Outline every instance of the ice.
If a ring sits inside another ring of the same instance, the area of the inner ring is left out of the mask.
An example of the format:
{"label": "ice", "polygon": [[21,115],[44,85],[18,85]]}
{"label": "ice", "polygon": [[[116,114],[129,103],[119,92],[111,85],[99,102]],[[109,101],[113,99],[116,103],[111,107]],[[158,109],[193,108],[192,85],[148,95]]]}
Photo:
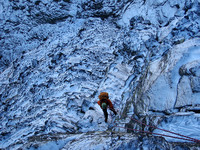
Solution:
{"label": "ice", "polygon": [[166,4],[162,7],[162,11],[165,18],[166,17],[170,18],[174,17],[175,14],[177,10],[175,7],[171,7],[169,3],[164,3]]}
{"label": "ice", "polygon": [[[151,108],[149,109],[162,111],[163,110],[172,109],[174,106],[177,99],[177,84],[181,84],[180,79],[181,77],[179,73],[179,68],[184,65],[192,62],[197,61],[200,59],[199,50],[199,44],[197,44],[199,41],[198,37],[197,39],[190,40],[172,48],[170,56],[171,56],[168,60],[160,59],[156,60],[150,64],[150,72],[152,73],[151,77],[146,83],[146,88],[151,88],[147,91],[147,95],[149,104]],[[190,95],[186,94],[187,97],[187,95],[192,98],[190,99],[186,99],[186,101],[198,101],[196,100],[192,100],[196,97],[194,93],[194,95]],[[184,82],[185,88],[190,87],[189,81],[186,87],[186,81]],[[185,103],[189,105],[192,104],[190,103]],[[180,86],[180,88],[184,88],[183,86]],[[198,103],[199,102],[196,103],[191,103],[193,104],[193,105]],[[186,89],[187,91],[192,89]],[[184,94],[182,94],[182,95],[184,99]],[[180,101],[183,103],[183,100]],[[192,46],[195,45],[197,46]]]}
{"label": "ice", "polygon": [[[178,113],[166,122],[161,122],[161,127],[172,129],[180,124],[180,128],[175,131],[182,133],[187,132],[189,136],[196,137],[199,132],[199,115],[193,112],[198,112],[199,96],[198,71],[192,73],[196,76],[185,77],[178,71],[185,65],[186,72],[190,72],[192,66],[196,66],[200,57],[200,41],[198,35],[199,30],[198,25],[198,2],[194,0],[191,2],[183,0],[178,1],[170,0],[162,0],[110,1],[94,1],[84,0],[67,1],[69,0],[57,1],[53,0],[29,1],[24,0],[16,1],[6,1],[0,2],[0,30],[1,34],[0,41],[1,48],[0,53],[0,112],[1,116],[0,129],[0,149],[20,149],[29,145],[30,149],[54,149],[81,148],[85,146],[91,149],[110,149],[109,145],[115,145],[115,148],[134,148],[143,142],[134,138],[133,134],[129,136],[125,129],[116,130],[118,135],[114,139],[109,127],[112,123],[111,111],[109,111],[108,123],[105,123],[103,112],[97,103],[99,92],[108,92],[111,100],[118,113],[118,123],[125,127],[129,122],[125,115],[137,115],[150,114],[148,109],[152,109],[151,116],[159,112],[163,114],[167,112],[172,113],[180,111],[195,111]],[[59,140],[55,138],[48,141],[39,141],[36,137],[52,136],[60,136]],[[152,140],[149,136],[144,143],[144,149],[151,145]],[[35,141],[29,142],[32,137]],[[133,16],[140,19],[134,20]],[[130,25],[131,18],[134,22]],[[194,131],[190,130],[194,125]],[[197,121],[193,124],[189,123]]]}
{"label": "ice", "polygon": [[175,18],[168,26],[160,28],[158,31],[158,35],[159,41],[162,41],[165,37],[169,35],[169,34],[176,25],[178,22],[178,20],[179,22],[181,18]]}
{"label": "ice", "polygon": [[77,56],[75,57],[70,57],[68,61],[66,62],[74,64],[78,63],[82,60],[81,56]]}
{"label": "ice", "polygon": [[44,144],[36,148],[32,147],[25,149],[28,150],[51,150],[49,149],[55,150],[59,150],[63,148],[67,143],[73,140],[77,140],[75,139],[79,138],[80,135],[76,135],[74,136],[70,136],[64,139],[55,141],[51,141]]}
{"label": "ice", "polygon": [[[190,112],[192,113],[177,113],[173,116],[171,116],[167,118],[158,126],[159,128],[174,132],[179,134],[200,140],[199,137],[200,133],[200,129],[199,124],[200,126],[200,119],[198,115],[197,117],[194,113]],[[173,138],[165,137],[166,140],[173,142],[192,142],[190,141]],[[156,133],[163,134],[177,137],[176,135],[169,133],[157,129],[153,132]],[[179,137],[181,137],[182,136],[178,136]],[[183,136],[182,138],[184,138]]]}
{"label": "ice", "polygon": [[[129,26],[131,18],[135,16],[141,16],[146,20],[150,20],[152,24],[158,24],[158,20],[160,19],[163,14],[165,18],[172,18],[177,10],[178,9],[170,7],[169,3],[165,3],[165,5],[160,9],[158,8],[156,11],[155,7],[156,7],[162,3],[164,3],[165,2],[161,2],[155,1],[153,3],[150,1],[146,1],[146,3],[141,2],[143,1],[139,1],[137,2],[133,2],[129,4],[127,4],[127,8],[124,11],[122,18],[119,22],[120,25],[125,26]],[[159,10],[159,15],[158,13]]]}

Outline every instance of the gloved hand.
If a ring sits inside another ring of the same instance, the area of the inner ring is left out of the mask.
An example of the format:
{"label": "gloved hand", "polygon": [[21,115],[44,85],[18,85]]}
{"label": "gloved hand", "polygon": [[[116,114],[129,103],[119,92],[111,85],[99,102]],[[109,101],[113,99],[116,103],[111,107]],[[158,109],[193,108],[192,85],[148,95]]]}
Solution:
{"label": "gloved hand", "polygon": [[115,110],[113,111],[116,116],[117,114],[117,112]]}
{"label": "gloved hand", "polygon": [[109,110],[113,111],[114,114],[117,115],[117,111],[116,113],[115,108],[114,110],[113,108]]}

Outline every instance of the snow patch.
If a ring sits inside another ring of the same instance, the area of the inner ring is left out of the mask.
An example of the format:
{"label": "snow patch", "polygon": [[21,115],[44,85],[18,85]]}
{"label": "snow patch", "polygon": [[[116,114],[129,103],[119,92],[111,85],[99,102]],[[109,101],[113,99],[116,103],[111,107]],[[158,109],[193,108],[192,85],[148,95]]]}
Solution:
{"label": "snow patch", "polygon": [[[163,121],[161,123],[158,127],[159,128],[174,132],[186,136],[200,140],[199,138],[200,132],[200,117],[191,112],[187,113],[186,112],[180,113],[181,112],[177,113],[173,116],[171,116],[167,118]],[[185,140],[184,140],[167,137],[164,138],[168,141],[175,142],[189,142]],[[157,129],[153,131],[155,132],[153,133],[157,133],[162,134],[173,136],[178,136],[167,132],[165,132]]]}

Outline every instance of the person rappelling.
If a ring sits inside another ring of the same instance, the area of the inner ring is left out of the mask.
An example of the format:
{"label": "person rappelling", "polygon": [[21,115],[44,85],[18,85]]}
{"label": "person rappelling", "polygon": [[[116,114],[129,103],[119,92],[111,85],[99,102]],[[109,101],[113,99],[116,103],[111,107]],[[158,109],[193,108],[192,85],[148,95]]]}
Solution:
{"label": "person rappelling", "polygon": [[112,102],[110,100],[107,92],[103,92],[97,97],[99,97],[99,101],[97,102],[103,111],[105,119],[105,121],[106,123],[108,118],[108,114],[107,109],[109,105],[109,109],[112,111],[113,111],[114,114],[117,115],[117,113],[114,108]]}

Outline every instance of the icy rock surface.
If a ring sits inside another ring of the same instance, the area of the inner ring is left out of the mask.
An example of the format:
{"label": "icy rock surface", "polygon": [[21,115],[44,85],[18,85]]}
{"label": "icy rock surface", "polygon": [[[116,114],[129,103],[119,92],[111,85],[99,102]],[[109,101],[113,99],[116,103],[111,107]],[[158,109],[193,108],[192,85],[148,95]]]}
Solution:
{"label": "icy rock surface", "polygon": [[147,137],[143,137],[139,135],[136,135],[128,133],[123,133],[103,132],[97,132],[93,133],[85,133],[73,135],[58,135],[50,136],[50,138],[58,139],[55,141],[48,141],[48,139],[41,140],[35,143],[29,142],[33,144],[31,145],[27,145],[28,149],[29,150],[34,150],[38,149],[43,150],[49,149],[62,150],[72,150],[76,149],[81,150],[86,150],[86,149],[90,150],[99,149],[97,150],[113,149],[117,150],[126,149],[159,149],[163,150],[174,149],[198,149],[198,147],[191,143],[186,144],[182,143],[183,144],[173,143],[168,143],[164,138],[158,137],[149,136]]}
{"label": "icy rock surface", "polygon": [[[157,41],[151,39],[151,43],[145,42],[147,46],[150,45],[151,55],[151,61],[150,61],[146,71],[141,80],[139,86],[143,88],[137,88],[132,100],[127,101],[128,107],[123,111],[128,112],[132,109],[139,116],[147,115],[146,121],[148,122],[151,115],[161,117],[162,116],[169,115],[171,119],[166,122],[165,119],[161,120],[162,127],[168,130],[174,130],[179,133],[186,134],[192,137],[199,138],[200,131],[198,126],[199,122],[199,117],[193,117],[190,112],[199,113],[199,85],[200,85],[198,72],[200,56],[200,44],[199,46],[200,39],[198,34],[199,30],[199,13],[197,9],[199,5],[198,1],[193,1],[189,6],[187,1],[184,6],[180,4],[173,5],[185,8],[190,8],[184,14],[180,16],[180,11],[175,13],[175,16],[169,20],[168,24],[161,26],[157,33]],[[184,123],[179,127],[180,122],[182,121],[182,117],[178,117],[180,112],[189,117],[184,117],[183,122],[195,122],[189,127],[187,123]],[[162,58],[158,55],[163,49]],[[186,128],[192,128],[191,132],[187,131]],[[165,6],[168,2],[166,1],[162,1]],[[188,21],[193,17],[192,21]],[[155,54],[157,50],[159,53]],[[131,108],[132,104],[134,107]]]}
{"label": "icy rock surface", "polygon": [[[49,145],[43,141],[49,141],[53,149],[70,148],[70,144],[76,144],[78,149],[86,149],[82,143],[86,142],[93,149],[112,149],[110,145],[114,144],[113,149],[149,148],[172,149],[164,139],[160,140],[161,147],[155,144],[157,137],[144,137],[143,143],[138,142],[139,138],[123,133],[122,138],[117,138],[119,133],[115,134],[114,143],[111,135],[102,133],[97,141],[98,131],[107,131],[109,126],[104,123],[103,113],[97,104],[98,96],[101,91],[109,92],[110,98],[118,112],[117,121],[122,126],[129,125],[128,114],[134,114],[138,117],[152,114],[156,118],[157,113],[162,113],[161,120],[167,115],[175,114],[169,121],[159,124],[165,128],[176,125],[180,120],[178,112],[189,112],[199,113],[200,74],[199,69],[200,48],[199,29],[200,17],[199,9],[200,5],[198,0],[183,0],[179,1],[169,0],[142,0],[130,1],[102,0],[94,1],[84,0],[80,1],[62,0],[35,0],[31,1],[21,0],[5,0],[0,3],[0,117],[0,149],[41,149],[35,144],[42,139],[43,143],[42,149],[50,149]],[[183,120],[196,121],[194,131],[187,130],[187,123],[179,133],[189,131],[189,135],[198,138],[199,132],[198,127],[199,119],[191,114]],[[76,134],[67,138],[63,136],[59,137],[60,143],[56,145],[55,139],[51,135],[65,134]],[[104,142],[105,147],[95,142]],[[109,122],[113,121],[109,114]],[[73,140],[80,136],[80,140]],[[117,128],[118,132],[123,131]],[[94,139],[89,140],[90,136]],[[90,135],[91,131],[95,133]]]}
{"label": "icy rock surface", "polygon": [[[199,46],[200,39],[196,38],[198,39],[189,40],[172,48],[168,54],[160,60],[153,61],[149,67],[149,73],[153,75],[147,77],[147,82],[145,83],[147,90],[144,98],[148,99],[143,101],[149,102],[148,106],[150,110],[159,111],[169,110],[177,107],[181,107],[189,105],[195,105],[199,104],[199,99],[197,98],[199,93],[198,91],[193,89],[198,89],[198,78],[195,74],[189,73],[189,70],[195,69],[193,68],[198,68],[199,64],[200,54],[200,44]],[[191,67],[191,62],[195,66]],[[158,92],[159,94],[155,94]]]}

